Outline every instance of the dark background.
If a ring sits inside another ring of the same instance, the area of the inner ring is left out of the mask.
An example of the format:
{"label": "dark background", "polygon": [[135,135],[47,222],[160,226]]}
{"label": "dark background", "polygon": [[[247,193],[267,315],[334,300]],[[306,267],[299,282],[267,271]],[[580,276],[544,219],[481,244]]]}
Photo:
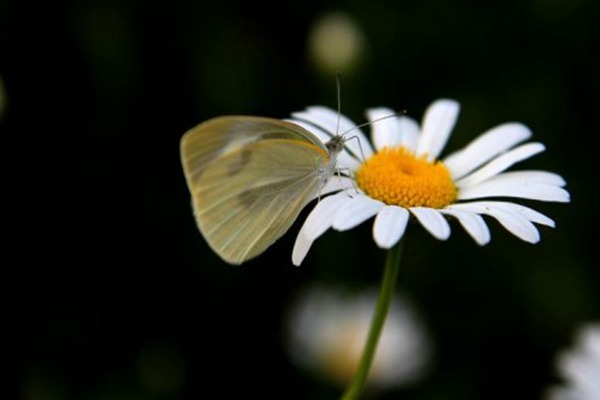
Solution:
{"label": "dark background", "polygon": [[291,247],[301,221],[261,257],[240,267],[227,266],[210,251],[195,227],[179,159],[179,140],[186,130],[207,118],[225,114],[252,114],[282,118],[313,103],[336,107],[335,76],[316,69],[307,54],[307,35],[314,21],[326,11],[344,10],[364,33],[366,47],[359,65],[342,72],[342,111],[357,122],[365,121],[364,108],[382,105],[404,110],[419,120],[428,103],[443,96],[460,100],[462,113],[447,150],[456,149],[494,125],[515,119],[529,125],[548,151],[518,166],[559,172],[567,181],[572,204],[527,203],[557,221],[557,229],[541,227],[542,241],[536,245],[525,244],[491,221],[492,242],[481,249],[455,224],[449,241],[440,243],[415,226],[411,228],[398,289],[411,294],[435,337],[436,351],[432,372],[418,385],[379,397],[411,399],[539,399],[546,387],[558,381],[553,360],[557,351],[569,344],[579,324],[600,319],[600,273],[595,249],[598,220],[596,208],[598,114],[600,103],[598,3],[588,0],[366,2],[312,1],[268,4],[174,0],[163,2],[100,0],[32,2],[0,0],[0,76],[4,82],[7,106],[0,118],[0,307],[2,326],[3,399],[196,399],[215,392],[221,398],[331,399],[339,392],[291,363],[281,336],[287,306],[296,290],[313,281],[362,287],[379,282],[384,256],[370,238],[370,222],[348,233],[329,232],[319,240],[300,269],[291,266]]}

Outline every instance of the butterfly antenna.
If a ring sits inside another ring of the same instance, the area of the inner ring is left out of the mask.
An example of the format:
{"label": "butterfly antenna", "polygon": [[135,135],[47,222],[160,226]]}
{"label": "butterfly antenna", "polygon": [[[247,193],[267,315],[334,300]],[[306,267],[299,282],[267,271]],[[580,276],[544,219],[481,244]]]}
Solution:
{"label": "butterfly antenna", "polygon": [[340,122],[341,116],[341,75],[338,71],[336,74],[336,84],[337,106],[337,118],[335,134],[338,135],[339,133]]}
{"label": "butterfly antenna", "polygon": [[344,136],[354,130],[356,130],[366,126],[368,126],[389,118],[402,116],[406,114],[406,110],[401,110],[403,111],[396,112],[374,119],[375,120],[365,122],[351,128],[341,134],[340,136]]}
{"label": "butterfly antenna", "polygon": [[[342,137],[355,130],[357,130],[363,127],[372,125],[383,120],[388,119],[394,117],[402,116],[406,114],[406,110],[401,110],[401,111],[382,116],[371,121],[368,121],[353,127],[344,132],[340,135],[338,135]],[[365,160],[365,158],[361,143],[357,135],[351,137],[346,140],[356,139],[357,140],[362,159]]]}

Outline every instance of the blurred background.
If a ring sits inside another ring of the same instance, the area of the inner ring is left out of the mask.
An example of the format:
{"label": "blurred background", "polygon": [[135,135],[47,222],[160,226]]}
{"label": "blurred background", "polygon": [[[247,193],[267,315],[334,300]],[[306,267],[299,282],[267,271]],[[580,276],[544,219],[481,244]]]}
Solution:
{"label": "blurred background", "polygon": [[485,130],[505,121],[522,121],[548,149],[517,167],[552,170],[567,179],[571,204],[526,203],[557,221],[556,230],[541,226],[542,241],[536,245],[525,244],[491,220],[492,242],[479,248],[456,224],[448,242],[439,242],[415,225],[410,230],[397,291],[411,298],[416,313],[427,328],[434,349],[427,374],[413,384],[369,394],[366,398],[415,400],[536,399],[558,381],[554,354],[571,343],[573,333],[583,322],[600,320],[600,273],[594,236],[600,219],[594,208],[598,185],[595,141],[600,103],[599,3],[590,0],[452,1],[429,0],[418,2],[312,0],[274,3],[174,0],[167,2],[95,0],[37,2],[0,0],[0,315],[2,322],[2,399],[181,399],[250,397],[270,399],[336,399],[342,389],[293,361],[286,336],[289,307],[300,290],[314,283],[359,290],[379,283],[385,254],[371,241],[370,223],[346,233],[329,232],[318,240],[300,269],[291,265],[291,248],[302,219],[264,255],[240,267],[227,266],[210,251],[195,226],[179,158],[179,141],[185,130],[210,117],[227,114],[248,114],[282,118],[313,103],[336,107],[335,72],[341,72],[341,110],[356,122],[366,121],[365,108],[386,105],[419,119],[429,102],[444,96],[461,102],[461,114],[446,151],[456,150]]}

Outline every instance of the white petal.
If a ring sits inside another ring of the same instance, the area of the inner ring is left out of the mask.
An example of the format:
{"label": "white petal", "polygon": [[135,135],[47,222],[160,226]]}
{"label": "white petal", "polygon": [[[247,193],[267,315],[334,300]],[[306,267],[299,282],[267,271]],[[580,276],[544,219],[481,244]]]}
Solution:
{"label": "white petal", "polygon": [[[304,111],[292,113],[292,117],[306,121],[319,127],[332,135],[347,135],[348,140],[346,141],[345,145],[355,157],[362,159],[362,157],[368,158],[373,154],[373,150],[367,138],[357,125],[345,116],[329,108],[321,106],[311,106]],[[355,136],[359,140],[352,140]]]}
{"label": "white petal", "polygon": [[503,180],[512,180],[512,179],[536,183],[551,185],[559,187],[562,187],[566,185],[565,180],[559,175],[551,172],[535,170],[522,170],[518,171],[512,171],[506,172],[496,175],[493,179],[498,181]]}
{"label": "white petal", "polygon": [[476,213],[460,210],[447,208],[439,211],[445,214],[450,215],[456,218],[471,237],[480,245],[485,245],[490,241],[491,235],[487,225],[482,217]]}
{"label": "white petal", "polygon": [[[290,122],[300,126],[303,128],[316,135],[324,144],[331,139],[331,135],[315,125],[305,121],[296,119],[288,119],[287,122]],[[337,158],[339,168],[347,168],[355,172],[361,165],[361,161],[357,158],[353,156],[350,152],[346,151],[342,151]]]}
{"label": "white petal", "polygon": [[551,227],[555,227],[555,223],[552,219],[537,211],[525,206],[519,204],[506,202],[486,202],[491,206],[505,209],[505,210],[520,214],[532,222],[544,225]]}
{"label": "white petal", "polygon": [[459,200],[466,200],[493,197],[510,197],[555,202],[570,202],[570,196],[568,192],[562,188],[556,186],[517,180],[502,180],[497,181],[493,178],[484,182],[464,188],[460,188],[458,196]]}
{"label": "white petal", "polygon": [[334,195],[328,196],[324,198],[319,202],[317,204],[307,217],[300,231],[304,232],[307,238],[314,240],[324,233],[328,229],[332,226],[337,211],[346,204],[354,199],[344,192],[341,192]]}
{"label": "white petal", "polygon": [[400,124],[395,112],[391,109],[382,107],[377,108],[372,108],[367,110],[367,116],[371,124],[371,135],[374,146],[377,151],[385,147],[394,147],[399,145],[401,140],[400,131]]}
{"label": "white petal", "polygon": [[459,105],[456,101],[443,99],[431,104],[427,109],[424,116],[421,135],[417,147],[417,155],[423,155],[427,154],[427,159],[431,161],[437,158],[443,149],[456,122],[459,111]]}
{"label": "white petal", "polygon": [[307,238],[305,234],[301,231],[296,238],[292,253],[292,262],[295,266],[299,266],[302,263],[314,241]]}
{"label": "white petal", "polygon": [[491,216],[495,218],[510,232],[524,241],[531,243],[537,243],[540,239],[539,231],[537,229],[534,224],[518,214],[496,210]]}
{"label": "white petal", "polygon": [[417,122],[413,119],[409,117],[405,116],[399,116],[399,124],[400,134],[401,140],[400,145],[413,152],[416,152],[420,128]]}
{"label": "white petal", "polygon": [[292,263],[297,266],[300,265],[308,252],[313,242],[328,229],[331,227],[336,210],[346,202],[350,200],[350,197],[341,191],[340,193],[326,197],[315,206],[308,216],[299,232],[295,242],[292,254]]}
{"label": "white petal", "polygon": [[518,162],[531,157],[536,154],[541,152],[546,148],[540,143],[527,143],[511,150],[499,156],[471,174],[457,181],[456,185],[461,188],[479,183],[493,176],[498,174]]}
{"label": "white petal", "polygon": [[364,195],[360,194],[355,196],[348,202],[341,206],[336,213],[333,222],[333,228],[340,231],[343,231],[351,229],[377,214],[377,212],[385,205],[381,202]]}
{"label": "white petal", "polygon": [[531,136],[531,131],[525,125],[518,123],[506,123],[495,127],[485,132],[469,144],[464,148],[446,157],[443,162],[450,171],[454,179],[459,179],[485,163],[516,145],[527,139]]}
{"label": "white petal", "polygon": [[467,210],[481,214],[491,215],[494,218],[511,233],[523,240],[530,243],[537,243],[540,238],[538,230],[533,223],[520,212],[504,207],[497,207],[492,204],[484,202],[475,202],[473,203],[466,203],[453,205],[447,208],[453,208]]}
{"label": "white petal", "polygon": [[485,213],[489,210],[494,209],[499,209],[519,214],[528,219],[529,221],[551,227],[555,227],[555,223],[553,220],[541,213],[528,207],[515,203],[499,201],[479,201],[474,202],[455,204],[448,207],[450,209],[470,211],[470,212]]}
{"label": "white petal", "polygon": [[409,210],[417,219],[425,229],[431,233],[434,237],[440,240],[446,240],[450,235],[450,227],[447,221],[439,211],[430,208],[422,207],[414,207]]}
{"label": "white petal", "polygon": [[353,194],[356,190],[356,185],[353,179],[343,176],[334,175],[328,180],[326,184],[320,192],[315,198],[320,198],[325,196],[325,195],[343,190]]}
{"label": "white petal", "polygon": [[404,234],[409,218],[409,214],[406,209],[396,206],[385,206],[377,214],[373,227],[373,235],[376,243],[380,248],[388,249],[396,244]]}

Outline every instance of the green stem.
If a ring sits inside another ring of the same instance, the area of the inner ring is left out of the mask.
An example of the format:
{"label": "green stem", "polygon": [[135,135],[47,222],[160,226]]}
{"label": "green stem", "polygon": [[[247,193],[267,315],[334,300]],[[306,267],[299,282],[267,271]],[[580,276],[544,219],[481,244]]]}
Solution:
{"label": "green stem", "polygon": [[402,239],[399,243],[389,250],[387,255],[384,274],[381,282],[381,286],[370,328],[363,352],[357,369],[354,376],[342,398],[344,400],[351,400],[358,399],[363,391],[370,369],[385,320],[395,291],[404,239]]}

